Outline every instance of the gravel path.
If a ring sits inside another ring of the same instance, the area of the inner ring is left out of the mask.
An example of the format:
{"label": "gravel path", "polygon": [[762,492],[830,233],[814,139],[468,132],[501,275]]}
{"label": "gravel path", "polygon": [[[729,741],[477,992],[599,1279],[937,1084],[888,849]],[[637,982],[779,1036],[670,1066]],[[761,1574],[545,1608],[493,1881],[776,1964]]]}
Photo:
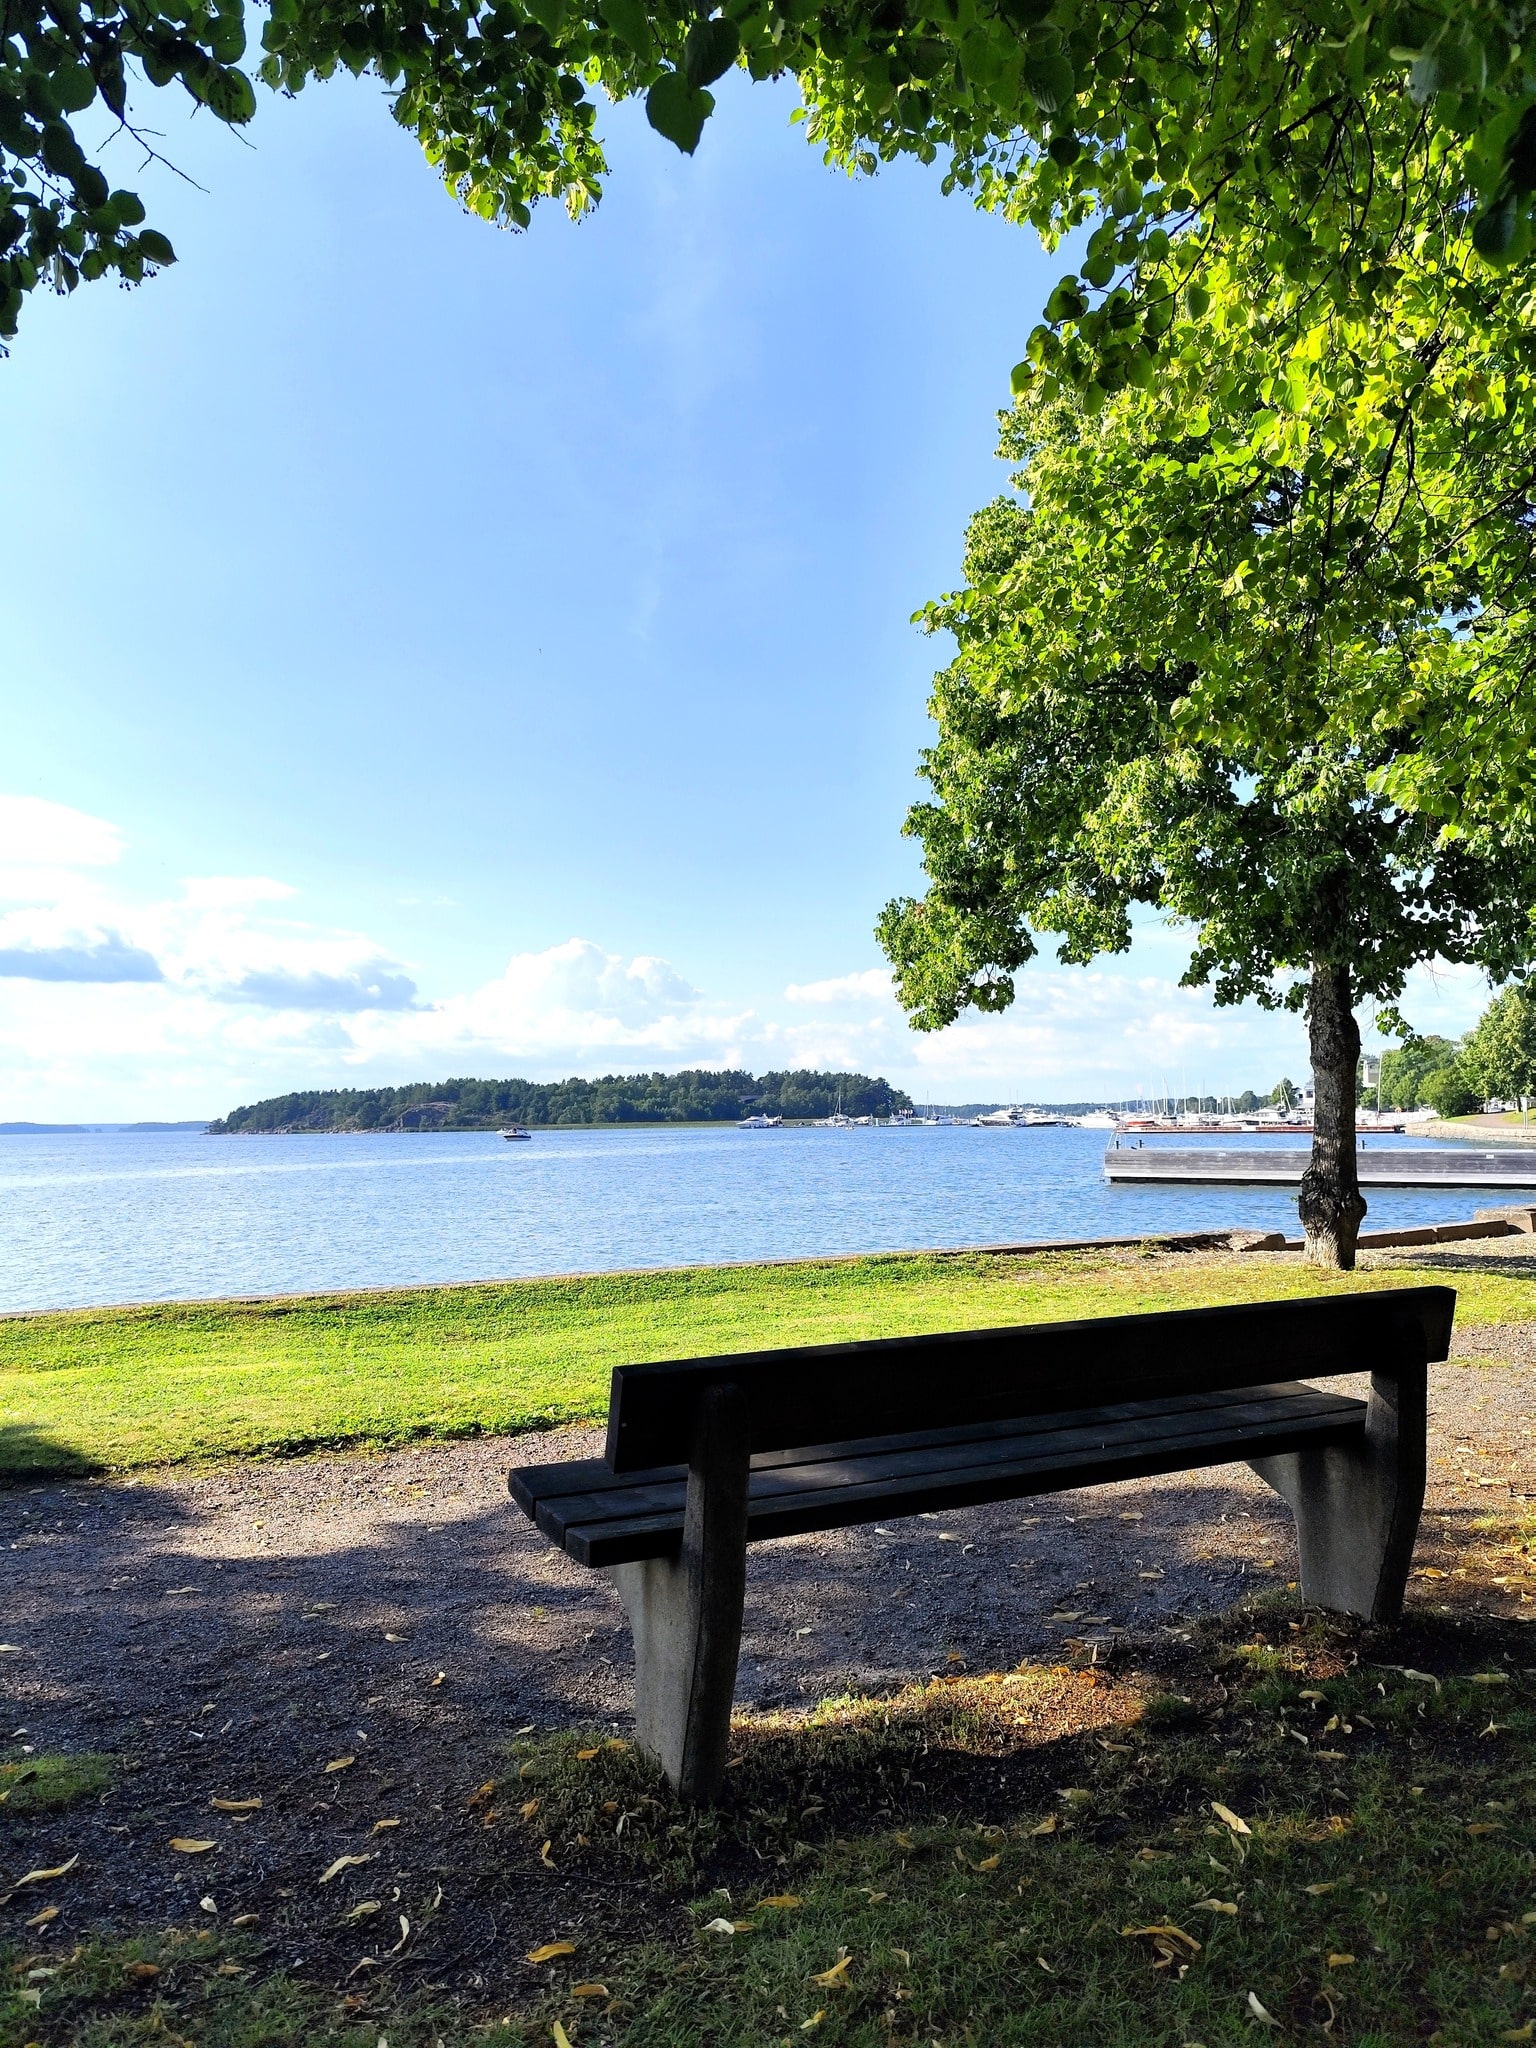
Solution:
{"label": "gravel path", "polygon": [[[560,1434],[37,1487],[1,1494],[3,1760],[35,1750],[105,1750],[126,1763],[102,1804],[45,1820],[0,1820],[0,1865],[83,1858],[55,1935],[92,1923],[178,1922],[259,1912],[286,1966],[337,1976],[360,1937],[334,1933],[347,1883],[316,1897],[318,1873],[338,1855],[369,1856],[356,1880],[419,1930],[449,1895],[461,1909],[454,1956],[502,1957],[548,1935],[548,1876],[510,1866],[505,1836],[485,1835],[467,1797],[502,1768],[509,1735],[582,1721],[625,1730],[631,1691],[627,1624],[607,1581],[555,1555],[506,1497],[507,1466],[594,1453],[596,1432]],[[1150,1632],[1228,1605],[1247,1588],[1295,1579],[1295,1543],[1287,1511],[1244,1467],[1230,1467],[758,1546],[751,1552],[739,1700],[778,1707],[850,1689],[880,1690],[941,1670],[1006,1667],[1026,1657],[1085,1654],[1116,1629]],[[1412,1597],[1428,1604],[1536,1617],[1536,1607],[1474,1529],[1480,1517],[1536,1499],[1531,1400],[1536,1324],[1463,1336],[1464,1363],[1431,1369],[1431,1483]],[[262,1808],[244,1817],[214,1812],[209,1801],[261,1797]],[[170,1837],[215,1838],[204,1856],[172,1853]],[[0,1925],[29,1909],[19,1893]]]}

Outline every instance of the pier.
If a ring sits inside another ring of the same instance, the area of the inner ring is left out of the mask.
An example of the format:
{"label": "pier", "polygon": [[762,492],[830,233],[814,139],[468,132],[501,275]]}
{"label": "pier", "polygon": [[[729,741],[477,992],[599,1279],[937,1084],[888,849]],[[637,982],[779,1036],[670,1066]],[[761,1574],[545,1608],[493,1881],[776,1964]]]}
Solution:
{"label": "pier", "polygon": [[[1115,1184],[1207,1184],[1298,1185],[1311,1157],[1308,1149],[1274,1147],[1232,1148],[1121,1144],[1106,1149],[1103,1174]],[[1356,1155],[1359,1184],[1363,1187],[1432,1188],[1536,1188],[1536,1149],[1485,1150],[1459,1146],[1440,1148],[1361,1148]]]}

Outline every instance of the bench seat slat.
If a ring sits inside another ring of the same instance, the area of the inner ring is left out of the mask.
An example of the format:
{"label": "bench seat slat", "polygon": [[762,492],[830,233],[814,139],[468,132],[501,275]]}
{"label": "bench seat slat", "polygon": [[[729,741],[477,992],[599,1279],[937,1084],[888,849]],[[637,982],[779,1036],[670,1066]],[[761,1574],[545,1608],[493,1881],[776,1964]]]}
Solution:
{"label": "bench seat slat", "polygon": [[[616,1473],[602,1457],[524,1467],[508,1473],[509,1493],[532,1520],[540,1502],[571,1494],[627,1491],[636,1486],[669,1482],[685,1485],[688,1469],[682,1464],[657,1467],[642,1473]],[[1018,1418],[909,1433],[877,1434],[839,1443],[810,1444],[753,1455],[753,1475],[815,1460],[867,1455],[884,1449],[901,1450],[916,1445],[939,1447],[1000,1439],[1012,1440],[1024,1433]],[[1203,1408],[1227,1411],[1235,1404],[1275,1392],[1275,1387],[1202,1392],[1158,1399],[1128,1400],[1031,1418],[1027,1434],[1040,1436],[1081,1427],[1089,1418],[1096,1422],[1160,1417]],[[1283,1383],[1286,1392],[1306,1389],[1306,1382]]]}
{"label": "bench seat slat", "polygon": [[[1259,1390],[1269,1398],[1235,1395],[1220,1406],[1169,1401],[1134,1405],[1157,1412],[1120,1415],[1099,1412],[1050,1418],[1051,1426],[989,1432],[936,1444],[928,1436],[805,1449],[792,1465],[781,1458],[753,1463],[749,1498],[757,1505],[815,1488],[912,1478],[932,1482],[945,1473],[1014,1463],[1024,1444],[1031,1458],[1069,1458],[1161,1432],[1171,1426],[1223,1435],[1275,1419],[1282,1403],[1289,1418],[1302,1422],[1318,1415],[1356,1418],[1361,1406],[1337,1395],[1301,1386]],[[686,1474],[633,1474],[622,1488],[585,1488],[571,1478],[560,1491],[549,1491],[536,1503],[535,1518],[557,1544],[564,1526],[635,1514],[682,1512],[686,1488]]]}
{"label": "bench seat slat", "polygon": [[[1296,1383],[1285,1383],[1233,1393],[1125,1403],[1035,1420],[1026,1430],[989,1425],[903,1437],[870,1439],[753,1459],[748,1542],[896,1516],[1015,1497],[1358,1438],[1363,1428],[1366,1404]],[[580,1460],[561,1466],[532,1467],[513,1475],[513,1493],[550,1539],[581,1564],[599,1567],[675,1552],[681,1535],[686,1479],[681,1467],[618,1478],[601,1460]]]}

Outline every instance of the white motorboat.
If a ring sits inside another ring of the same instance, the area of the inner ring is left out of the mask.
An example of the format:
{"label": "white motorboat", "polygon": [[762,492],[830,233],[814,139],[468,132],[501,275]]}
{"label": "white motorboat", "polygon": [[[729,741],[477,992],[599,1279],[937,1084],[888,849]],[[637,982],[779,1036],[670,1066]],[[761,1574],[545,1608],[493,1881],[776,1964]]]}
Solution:
{"label": "white motorboat", "polygon": [[768,1130],[781,1128],[782,1124],[782,1116],[767,1116],[758,1112],[738,1121],[738,1130]]}
{"label": "white motorboat", "polygon": [[510,1141],[526,1141],[531,1139],[531,1132],[519,1126],[516,1125],[503,1129],[501,1134],[504,1140]]}

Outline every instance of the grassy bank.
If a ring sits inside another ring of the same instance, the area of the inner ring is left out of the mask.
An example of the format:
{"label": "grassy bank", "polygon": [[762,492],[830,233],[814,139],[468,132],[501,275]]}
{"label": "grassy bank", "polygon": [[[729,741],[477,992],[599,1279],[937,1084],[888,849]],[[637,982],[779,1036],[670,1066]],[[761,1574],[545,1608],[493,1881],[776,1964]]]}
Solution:
{"label": "grassy bank", "polygon": [[612,1366],[628,1361],[1285,1296],[1449,1277],[1458,1285],[1462,1321],[1522,1321],[1536,1315],[1536,1281],[1500,1273],[1414,1274],[1401,1268],[1330,1277],[1287,1257],[1125,1253],[917,1256],[352,1294],[275,1301],[161,1305],[0,1319],[0,1478],[136,1467],[166,1462],[522,1430],[603,1415]]}

